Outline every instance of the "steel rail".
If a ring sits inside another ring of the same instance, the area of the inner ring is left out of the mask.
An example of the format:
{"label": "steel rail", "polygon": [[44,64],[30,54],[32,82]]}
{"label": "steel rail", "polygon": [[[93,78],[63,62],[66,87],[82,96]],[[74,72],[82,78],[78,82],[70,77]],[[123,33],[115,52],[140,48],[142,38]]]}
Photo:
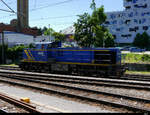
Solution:
{"label": "steel rail", "polygon": [[36,111],[36,107],[33,106],[22,101],[20,101],[16,99],[10,97],[1,93],[0,94],[0,99],[4,100],[15,105],[19,107],[21,107],[26,110],[33,113],[40,113],[37,109]]}
{"label": "steel rail", "polygon": [[[79,83],[95,85],[99,85],[98,81],[99,82],[104,82],[113,83],[117,83],[121,84],[120,83],[124,84],[135,85],[150,86],[150,83],[146,82],[142,82],[144,83],[140,82],[126,81],[119,81],[116,79],[117,80],[112,79],[114,80],[106,79],[107,80],[103,79],[93,79],[83,78],[79,78],[75,77],[77,78],[73,78],[69,77],[71,78],[66,77],[52,76],[44,76],[44,77],[41,75],[35,75],[37,76],[22,74],[21,76],[20,74],[18,75],[15,74],[16,77],[26,78],[30,79],[28,78],[33,79],[44,80],[55,81],[59,82],[74,83]],[[2,75],[0,71],[0,75],[4,76],[3,75],[3,73]],[[92,82],[98,82],[96,83],[90,83]],[[14,74],[15,73],[11,74],[13,76]]]}
{"label": "steel rail", "polygon": [[[110,80],[103,80],[105,79],[99,80],[92,79],[80,78],[76,78],[60,77],[55,77],[58,78],[63,78],[70,79],[68,80],[70,81],[64,80],[55,80],[53,79],[52,81],[66,82],[69,83],[85,84],[92,85],[102,86],[115,87],[124,88],[131,89],[129,88],[143,90],[148,90],[149,92],[150,88],[150,83],[142,83],[125,81],[121,81],[113,80],[114,81]],[[14,74],[15,76],[14,75],[12,79],[15,79],[13,78],[23,80],[23,78],[27,78],[25,79],[30,81],[31,81],[31,79],[29,80],[29,77],[25,77],[21,76],[16,77],[16,75],[15,74],[17,73],[13,73],[13,74],[11,73],[12,76]],[[1,74],[2,73],[4,72],[2,72],[0,72],[0,73],[1,77],[5,77],[10,78],[10,76]],[[47,78],[47,80],[51,80],[51,78]],[[99,83],[91,83],[93,82],[91,81],[95,82],[99,82]],[[133,86],[135,85],[142,85],[140,86]],[[36,78],[39,79],[45,79],[43,78]],[[79,81],[74,81],[76,80],[81,80]],[[23,75],[27,75],[29,74],[25,74]],[[37,75],[35,76],[39,76],[41,75]],[[70,80],[71,78],[72,80],[71,82]],[[100,83],[101,82],[103,82],[105,83]],[[5,73],[4,71],[5,74],[8,72]],[[10,73],[9,71],[8,73]],[[32,74],[31,76],[33,76]],[[49,75],[48,77],[50,77]],[[89,82],[86,82],[87,81]]]}
{"label": "steel rail", "polygon": [[[130,80],[143,81],[150,81],[150,75],[146,75],[132,74],[126,74],[120,78],[116,78],[118,79],[125,80]],[[18,67],[10,66],[0,66],[0,69],[9,70],[20,70],[18,71],[22,70]],[[112,76],[108,77],[107,79],[111,78],[109,79],[115,78],[115,76],[112,77]],[[94,78],[94,76],[90,77],[92,76],[86,76],[89,77]],[[99,77],[102,78],[107,78],[105,77]],[[78,75],[77,74],[77,76],[78,76]],[[97,77],[96,76],[96,78],[97,78]]]}
{"label": "steel rail", "polygon": [[[79,95],[77,95],[65,93],[62,91],[57,91],[50,89],[42,88],[29,85],[20,83],[16,83],[9,81],[4,80],[0,80],[2,82],[4,82],[12,84],[21,86],[35,89],[46,92],[51,92],[63,95],[64,96],[65,95],[73,97],[79,98],[83,100],[84,98],[84,100],[88,100],[101,103],[106,104],[106,105],[109,104],[116,107],[123,107],[128,109],[129,110],[133,110],[131,111],[136,110],[144,112],[150,112],[150,110],[148,109],[141,108],[129,105],[117,103],[115,102],[110,102],[106,100],[103,100],[91,98]],[[78,90],[82,90],[84,89],[78,88]],[[66,88],[69,88],[65,86],[63,86]],[[96,92],[99,93],[101,92]],[[93,90],[92,92],[94,92]]]}
{"label": "steel rail", "polygon": [[9,113],[9,112],[3,109],[0,109],[0,113]]}

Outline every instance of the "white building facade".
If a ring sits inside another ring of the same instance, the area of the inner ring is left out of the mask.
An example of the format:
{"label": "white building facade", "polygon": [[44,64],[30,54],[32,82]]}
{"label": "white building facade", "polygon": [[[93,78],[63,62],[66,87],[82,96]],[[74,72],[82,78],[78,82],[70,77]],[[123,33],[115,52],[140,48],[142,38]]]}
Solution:
{"label": "white building facade", "polygon": [[113,35],[114,35],[116,39],[115,40],[116,43],[120,43],[124,44],[125,43],[129,44],[133,42],[136,35],[138,33],[142,34],[143,32],[147,32],[150,36],[150,0],[124,0],[124,4],[125,10],[123,11],[111,12],[107,12],[107,19],[104,25],[109,29],[112,34]]}
{"label": "white building facade", "polygon": [[[32,44],[38,42],[53,42],[55,38],[51,36],[39,36],[35,37],[31,35],[25,34],[14,32],[8,31],[4,31],[4,43],[8,45],[8,47],[12,47],[16,45],[22,45],[20,44],[27,45]],[[0,32],[0,44],[2,44],[2,35]]]}

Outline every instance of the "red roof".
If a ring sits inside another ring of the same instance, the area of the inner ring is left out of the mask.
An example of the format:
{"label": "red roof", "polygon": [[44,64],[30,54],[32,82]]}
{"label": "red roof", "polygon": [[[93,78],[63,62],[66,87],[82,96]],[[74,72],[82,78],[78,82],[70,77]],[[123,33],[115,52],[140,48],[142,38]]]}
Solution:
{"label": "red roof", "polygon": [[[10,31],[17,32],[17,28],[14,27],[10,25],[6,25],[2,23],[0,23],[0,33],[3,31]],[[31,35],[36,36],[37,36],[37,29],[29,28],[23,28],[21,32],[22,33]]]}

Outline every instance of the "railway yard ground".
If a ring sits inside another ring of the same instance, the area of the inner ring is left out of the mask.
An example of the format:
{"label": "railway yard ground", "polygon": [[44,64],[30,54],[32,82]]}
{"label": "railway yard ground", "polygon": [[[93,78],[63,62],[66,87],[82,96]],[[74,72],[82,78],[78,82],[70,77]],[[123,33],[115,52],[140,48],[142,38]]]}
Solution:
{"label": "railway yard ground", "polygon": [[[51,74],[43,73],[29,72],[21,71],[16,67],[10,67],[6,68],[0,68],[0,94],[4,94],[15,99],[19,100],[22,98],[29,98],[30,100],[29,105],[33,106],[37,111],[35,112],[48,113],[83,113],[87,112],[98,113],[150,113],[150,75],[145,75],[143,76],[138,74],[138,75],[127,74],[118,79],[113,77],[109,78],[93,77],[82,76],[66,75]],[[36,111],[30,111],[24,110],[22,106],[18,105],[10,104],[6,104],[10,102],[6,101],[0,98],[0,111],[1,109],[10,113],[31,113]]]}

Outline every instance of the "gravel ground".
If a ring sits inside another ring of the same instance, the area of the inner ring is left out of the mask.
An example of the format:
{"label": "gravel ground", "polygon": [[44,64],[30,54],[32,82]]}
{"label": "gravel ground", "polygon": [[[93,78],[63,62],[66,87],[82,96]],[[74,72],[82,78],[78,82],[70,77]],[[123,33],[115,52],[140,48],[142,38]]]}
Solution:
{"label": "gravel ground", "polygon": [[45,113],[45,112],[52,113],[81,113],[79,112],[84,113],[86,112],[91,113],[117,113],[120,111],[109,109],[103,105],[90,103],[83,102],[83,104],[81,100],[73,99],[75,98],[69,99],[70,98],[59,96],[61,95],[46,93],[47,92],[43,93],[42,91],[33,90],[26,88],[22,88],[18,86],[14,86],[3,83],[3,87],[0,88],[0,92],[6,93],[8,95],[12,95],[14,97],[18,98],[23,97],[27,97],[31,99],[31,104],[35,105],[37,108],[39,110]]}
{"label": "gravel ground", "polygon": [[[119,103],[124,103],[124,104],[128,103],[128,105],[134,105],[132,104],[137,105],[137,103],[133,101],[128,102],[124,100],[120,99],[118,99],[118,100],[114,98],[109,98],[111,97],[107,98],[105,97],[107,96],[99,95],[92,94],[94,95],[90,94],[90,95],[88,93],[84,93],[81,91],[70,90],[65,88],[59,88],[55,86],[40,85],[39,84],[37,85],[37,83],[32,83],[32,85],[36,85],[36,86],[46,88],[53,89],[57,91],[61,91],[64,90],[62,91],[67,92],[73,94],[80,94],[81,95],[82,93],[82,96],[87,96],[85,97],[89,96],[91,97],[92,96],[94,98],[99,99],[100,98],[104,100],[108,100],[108,98],[110,102],[111,101]],[[83,85],[79,85],[75,84],[72,86],[81,87],[81,86],[84,87],[85,89],[85,86],[85,85],[82,86]],[[19,82],[21,80],[10,80],[15,82],[18,81]],[[90,85],[90,87],[91,88],[92,88],[93,91],[95,87],[93,85],[92,87]],[[127,111],[123,109],[123,110],[120,111],[128,112],[130,111]],[[105,87],[99,87],[99,89],[103,89]],[[25,81],[23,82],[28,84],[30,82],[25,82]],[[111,91],[115,89],[113,87]],[[68,83],[67,83],[69,85],[73,85]],[[111,108],[112,110],[115,108]],[[87,87],[89,88],[89,87],[89,86],[86,86]],[[60,82],[59,84],[61,84]]]}
{"label": "gravel ground", "polygon": [[[59,84],[72,86],[74,87],[78,87],[85,88],[93,90],[106,92],[111,93],[123,95],[127,96],[131,96],[139,98],[148,99],[150,99],[150,91],[140,90],[132,89],[118,88],[103,86],[88,85],[77,84],[69,83],[62,83],[64,82],[60,83],[62,82],[46,81],[50,83],[55,83]],[[146,82],[141,82],[137,81],[136,83],[144,83]],[[102,82],[96,82],[99,83],[104,83]],[[43,81],[45,81],[44,79]]]}
{"label": "gravel ground", "polygon": [[8,112],[9,113],[30,113],[26,111],[11,104],[0,99],[0,108]]}

